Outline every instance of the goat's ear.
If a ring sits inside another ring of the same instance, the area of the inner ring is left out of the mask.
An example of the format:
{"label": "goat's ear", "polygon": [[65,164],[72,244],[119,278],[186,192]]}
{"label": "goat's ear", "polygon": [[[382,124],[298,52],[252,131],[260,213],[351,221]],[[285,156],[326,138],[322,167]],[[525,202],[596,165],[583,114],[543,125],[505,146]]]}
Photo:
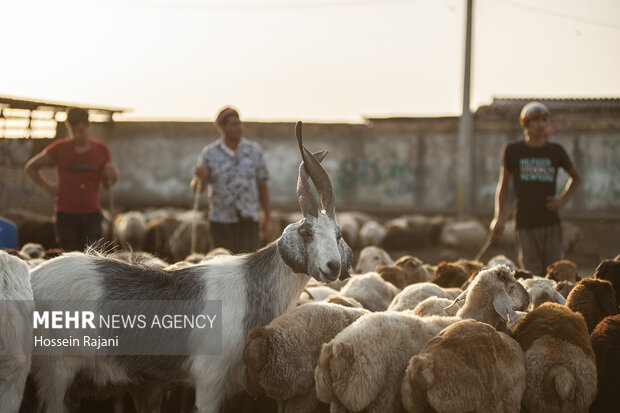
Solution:
{"label": "goat's ear", "polygon": [[512,308],[512,301],[506,292],[503,290],[496,294],[493,300],[493,305],[495,310],[500,316],[504,321],[513,320],[516,318],[516,314]]}
{"label": "goat's ear", "polygon": [[307,273],[307,255],[304,240],[299,231],[300,223],[293,223],[286,227],[277,243],[278,251],[286,264],[296,273]]}
{"label": "goat's ear", "polygon": [[341,260],[341,269],[339,277],[338,276],[339,280],[345,280],[351,277],[349,272],[351,268],[352,264],[352,250],[344,240],[345,239],[341,238],[338,243],[338,247]]}
{"label": "goat's ear", "polygon": [[259,376],[262,369],[267,363],[268,354],[267,333],[266,327],[259,326],[252,329],[249,334],[249,340],[245,347],[243,357],[246,368],[247,390],[251,395],[257,397],[265,391],[260,384]]}

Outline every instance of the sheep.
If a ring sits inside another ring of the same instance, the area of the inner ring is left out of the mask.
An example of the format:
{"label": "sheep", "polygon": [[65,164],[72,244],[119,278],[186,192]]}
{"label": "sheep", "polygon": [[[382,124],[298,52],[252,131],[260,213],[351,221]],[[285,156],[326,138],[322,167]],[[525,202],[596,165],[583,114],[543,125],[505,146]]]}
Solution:
{"label": "sheep", "polygon": [[373,220],[369,220],[362,225],[359,232],[358,239],[358,246],[362,248],[369,246],[376,246],[381,245],[386,235],[386,231],[384,227],[377,222]]}
{"label": "sheep", "polygon": [[327,303],[337,304],[342,306],[354,308],[363,308],[362,304],[356,300],[350,297],[344,297],[340,295],[332,295],[323,300],[323,301]]}
{"label": "sheep", "polygon": [[391,284],[385,281],[375,272],[370,272],[365,274],[356,276],[350,279],[348,283],[340,290],[339,295],[348,298],[353,298],[364,306],[363,307],[371,311],[382,311],[386,310],[395,296],[401,291]]}
{"label": "sheep", "polygon": [[397,295],[394,298],[387,308],[390,311],[397,311],[412,310],[416,308],[416,306],[428,297],[451,298],[445,290],[433,283],[419,283],[410,285],[404,289]]}
{"label": "sheep", "polygon": [[31,353],[33,338],[32,326],[31,322],[34,309],[33,295],[29,279],[29,270],[27,264],[22,260],[3,251],[0,251],[0,412],[17,413],[20,407],[27,377],[31,366]]}
{"label": "sheep", "polygon": [[340,332],[368,311],[363,309],[343,307],[339,305],[323,303],[309,303],[274,319],[266,327],[258,326],[250,330],[248,340],[244,352],[248,392],[255,397],[264,394],[278,401],[280,412],[312,412],[319,404],[315,391],[314,374],[322,344],[328,342]]}
{"label": "sheep", "polygon": [[546,272],[546,278],[552,279],[556,281],[556,282],[565,281],[573,282],[574,283],[580,280],[578,273],[576,264],[571,261],[567,260],[561,260],[555,262],[547,267]]}
{"label": "sheep", "polygon": [[406,255],[399,258],[394,264],[397,267],[401,268],[405,274],[407,285],[418,283],[431,281],[433,277],[433,271],[430,271],[421,260],[416,257],[410,255]]}
{"label": "sheep", "polygon": [[534,278],[536,275],[534,274],[530,271],[525,269],[516,269],[514,275],[517,280],[522,279],[522,280]]}
{"label": "sheep", "polygon": [[404,288],[408,285],[405,273],[401,268],[394,265],[384,265],[377,267],[376,271],[381,277],[381,278],[397,287],[402,290]]}
{"label": "sheep", "polygon": [[441,232],[440,241],[442,245],[453,247],[459,247],[478,246],[483,244],[487,238],[487,229],[479,222],[475,220],[469,220],[465,221],[453,222],[444,225]]}
{"label": "sheep", "polygon": [[385,225],[386,234],[381,245],[385,248],[391,250],[405,250],[413,247],[412,242],[414,235],[405,217],[399,217],[401,218],[390,219]]}
{"label": "sheep", "polygon": [[594,278],[597,279],[606,280],[612,283],[615,291],[616,302],[619,307],[620,305],[620,260],[603,260],[597,267],[595,271]]}
{"label": "sheep", "polygon": [[470,276],[474,276],[478,274],[478,272],[484,269],[484,264],[482,262],[478,261],[470,260],[462,258],[457,259],[454,263],[463,267],[467,271]]}
{"label": "sheep", "polygon": [[591,343],[596,356],[598,390],[596,398],[591,406],[590,411],[594,412],[609,413],[617,412],[620,401],[620,394],[617,389],[620,389],[620,315],[605,317],[597,326],[591,334]]}
{"label": "sheep", "polygon": [[381,265],[392,265],[394,262],[387,252],[382,248],[374,246],[369,246],[362,249],[355,267],[355,271],[359,274],[377,270],[375,269]]}
{"label": "sheep", "polygon": [[515,271],[519,269],[519,267],[510,259],[504,255],[497,255],[493,257],[487,262],[487,268],[492,268],[498,265],[504,265],[508,266],[511,270]]}
{"label": "sheep", "polygon": [[[169,357],[124,357],[121,364],[116,357],[94,359],[95,355],[41,357],[33,365],[33,372],[39,391],[39,397],[48,412],[65,412],[63,402],[66,391],[78,371],[83,370],[109,384],[122,384],[140,379],[167,382],[182,380],[194,386],[196,395],[196,409],[199,413],[218,412],[223,399],[244,390],[243,351],[248,332],[255,326],[265,325],[278,316],[295,307],[295,302],[311,276],[323,283],[348,277],[353,253],[341,237],[335,218],[335,194],[329,177],[317,159],[302,145],[301,123],[297,123],[296,136],[303,161],[298,170],[297,195],[303,216],[301,221],[288,226],[277,240],[257,251],[242,255],[217,257],[204,264],[170,272],[152,268],[132,265],[105,257],[76,253],[67,254],[40,265],[31,272],[34,300],[90,300],[98,304],[110,300],[179,300],[201,303],[208,300],[221,300],[221,353],[217,355],[196,355],[196,348],[208,345],[209,334],[203,329],[194,329],[179,337],[179,344],[187,348],[185,355],[176,356],[172,365]],[[320,196],[320,203],[316,199],[308,182],[311,178]]]}
{"label": "sheep", "polygon": [[607,316],[618,314],[618,308],[614,292],[613,287],[609,281],[596,279],[582,279],[570,293],[566,301],[566,306],[572,310],[581,313],[585,320],[589,333],[591,333],[598,323]]}
{"label": "sheep", "polygon": [[506,334],[498,332],[487,324],[471,320],[463,320],[448,326],[432,339],[420,353],[411,358],[402,384],[401,395],[404,408],[409,412],[424,412],[430,409],[439,413],[464,412],[521,412],[521,401],[526,384],[526,376],[523,353],[517,342]]}
{"label": "sheep", "polygon": [[45,257],[45,249],[42,245],[38,243],[28,242],[21,248],[20,252],[25,255],[32,259],[41,258]]}
{"label": "sheep", "polygon": [[442,262],[436,268],[432,282],[442,287],[459,287],[467,281],[469,275],[463,267],[457,264]]}
{"label": "sheep", "polygon": [[557,303],[544,303],[524,317],[515,328],[512,334],[525,353],[526,387],[523,397],[522,405],[528,412],[587,412],[590,405],[596,396],[597,386],[596,362],[586,324],[582,316]]}
{"label": "sheep", "polygon": [[457,312],[457,316],[463,318],[471,318],[477,321],[486,322],[500,331],[507,332],[508,330],[506,323],[511,319],[515,319],[517,310],[523,311],[529,306],[530,298],[524,287],[516,281],[509,267],[501,264],[493,268],[481,271],[476,277],[467,290],[455,299],[453,304],[465,298],[465,305]]}
{"label": "sheep", "polygon": [[570,293],[572,290],[576,285],[575,283],[567,281],[562,281],[558,282],[555,288],[564,298],[567,298]]}
{"label": "sheep", "polygon": [[556,283],[551,279],[539,277],[535,277],[530,279],[520,280],[519,281],[525,288],[530,296],[531,301],[529,309],[530,311],[536,308],[545,302],[556,302],[563,305],[566,304],[566,298],[555,289]]}
{"label": "sheep", "polygon": [[147,223],[145,215],[138,211],[130,211],[116,215],[114,222],[114,235],[121,247],[125,249],[140,250],[143,248],[147,229]]}
{"label": "sheep", "polygon": [[342,235],[345,241],[350,247],[354,249],[357,247],[357,243],[358,235],[360,227],[358,222],[353,213],[339,213],[337,216],[337,221],[341,229]]}
{"label": "sheep", "polygon": [[398,412],[401,406],[400,395],[400,387],[410,358],[421,350],[431,338],[444,328],[460,319],[456,317],[418,317],[409,312],[389,312],[366,314],[336,335],[331,341],[322,347],[315,373],[316,392],[319,400],[325,403],[330,403],[330,411]]}
{"label": "sheep", "polygon": [[301,305],[315,301],[321,301],[333,295],[338,295],[338,291],[334,289],[327,286],[317,286],[313,287],[308,287],[304,290],[300,296],[297,301],[297,305]]}
{"label": "sheep", "polygon": [[418,316],[425,317],[437,315],[438,316],[455,316],[461,307],[460,303],[454,306],[451,306],[452,299],[433,296],[425,299],[418,304],[413,310],[413,314]]}

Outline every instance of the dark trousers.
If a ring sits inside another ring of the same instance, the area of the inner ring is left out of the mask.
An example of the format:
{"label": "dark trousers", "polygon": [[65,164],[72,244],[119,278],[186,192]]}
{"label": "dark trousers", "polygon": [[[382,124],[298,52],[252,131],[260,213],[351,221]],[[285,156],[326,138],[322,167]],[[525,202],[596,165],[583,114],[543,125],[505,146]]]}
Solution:
{"label": "dark trousers", "polygon": [[229,249],[234,254],[245,252],[249,252],[260,248],[259,229],[259,224],[249,219],[245,219],[235,223],[219,223],[210,221],[211,249],[221,247]]}
{"label": "dark trousers", "polygon": [[58,212],[56,215],[56,220],[55,227],[56,233],[60,247],[66,251],[83,251],[89,245],[91,245],[102,238],[102,229],[101,224],[102,220],[102,216],[100,212],[96,212],[87,214],[70,214]]}
{"label": "dark trousers", "polygon": [[563,252],[562,229],[560,224],[548,226],[535,228],[523,228],[517,230],[519,245],[519,256],[520,266],[530,271],[536,275],[545,276],[547,267],[557,261],[563,259]]}

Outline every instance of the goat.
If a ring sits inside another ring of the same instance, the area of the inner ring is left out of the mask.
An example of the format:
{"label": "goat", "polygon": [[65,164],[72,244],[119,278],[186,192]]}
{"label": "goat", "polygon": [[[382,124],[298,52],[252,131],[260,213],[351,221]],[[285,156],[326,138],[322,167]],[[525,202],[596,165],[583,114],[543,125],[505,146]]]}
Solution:
{"label": "goat", "polygon": [[29,281],[28,268],[27,264],[17,257],[10,255],[0,250],[0,412],[18,413],[31,363],[30,351],[32,343],[32,331],[30,323],[34,306],[31,287]]}
{"label": "goat", "polygon": [[[32,272],[34,300],[91,300],[99,304],[104,300],[191,300],[198,303],[205,300],[221,300],[222,327],[221,354],[175,356],[173,365],[168,358],[159,356],[135,357],[112,356],[95,359],[94,355],[42,357],[32,367],[45,412],[67,412],[63,402],[66,390],[79,370],[85,369],[100,380],[112,383],[134,383],[140,380],[185,381],[193,385],[196,392],[196,408],[199,413],[217,413],[224,398],[247,388],[243,368],[243,350],[249,332],[253,327],[266,325],[276,317],[293,308],[310,277],[325,282],[348,277],[353,253],[341,236],[335,217],[335,194],[329,177],[317,158],[322,158],[326,152],[313,155],[302,145],[301,122],[296,125],[296,137],[303,161],[299,167],[297,193],[303,219],[286,227],[280,238],[262,249],[245,255],[217,257],[203,264],[174,271],[169,271],[132,265],[111,259],[78,253],[68,254],[42,264]],[[208,336],[200,329],[195,329],[182,338],[190,350],[206,344]],[[312,180],[320,196],[320,204],[313,195],[307,178]]]}

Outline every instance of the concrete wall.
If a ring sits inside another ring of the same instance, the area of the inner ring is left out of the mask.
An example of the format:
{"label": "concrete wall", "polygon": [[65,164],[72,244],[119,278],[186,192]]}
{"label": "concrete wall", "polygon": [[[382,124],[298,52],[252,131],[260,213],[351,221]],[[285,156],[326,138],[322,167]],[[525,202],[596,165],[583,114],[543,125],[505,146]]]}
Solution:
{"label": "concrete wall", "polygon": [[[456,148],[458,118],[433,118],[373,119],[366,124],[304,124],[304,141],[311,151],[327,149],[330,153],[323,164],[334,182],[339,210],[355,209],[381,214],[392,214],[417,212],[444,213],[454,212],[456,205]],[[193,166],[202,147],[218,138],[217,132],[209,122],[117,122],[110,124],[93,124],[92,134],[109,144],[114,162],[122,174],[114,190],[117,209],[172,205],[190,208],[194,202],[188,186]],[[603,124],[592,122],[592,115],[586,116],[590,123],[581,122],[573,116],[562,118],[561,114],[554,118],[554,124],[558,130],[553,140],[563,145],[584,176],[584,184],[567,208],[566,214],[582,218],[608,217],[620,218],[620,121],[612,119]],[[295,196],[296,173],[300,159],[293,133],[293,123],[245,123],[245,136],[262,144],[271,177],[271,198],[275,208],[294,210],[298,208]],[[497,182],[501,150],[505,143],[523,136],[513,116],[482,113],[475,117],[475,213],[486,216],[492,213],[494,192]],[[9,208],[22,208],[44,212],[51,211],[52,200],[25,177],[22,168],[28,157],[42,149],[49,140],[0,140],[0,213]],[[557,191],[563,188],[568,176],[561,172]],[[103,204],[107,204],[107,195],[102,191]]]}

